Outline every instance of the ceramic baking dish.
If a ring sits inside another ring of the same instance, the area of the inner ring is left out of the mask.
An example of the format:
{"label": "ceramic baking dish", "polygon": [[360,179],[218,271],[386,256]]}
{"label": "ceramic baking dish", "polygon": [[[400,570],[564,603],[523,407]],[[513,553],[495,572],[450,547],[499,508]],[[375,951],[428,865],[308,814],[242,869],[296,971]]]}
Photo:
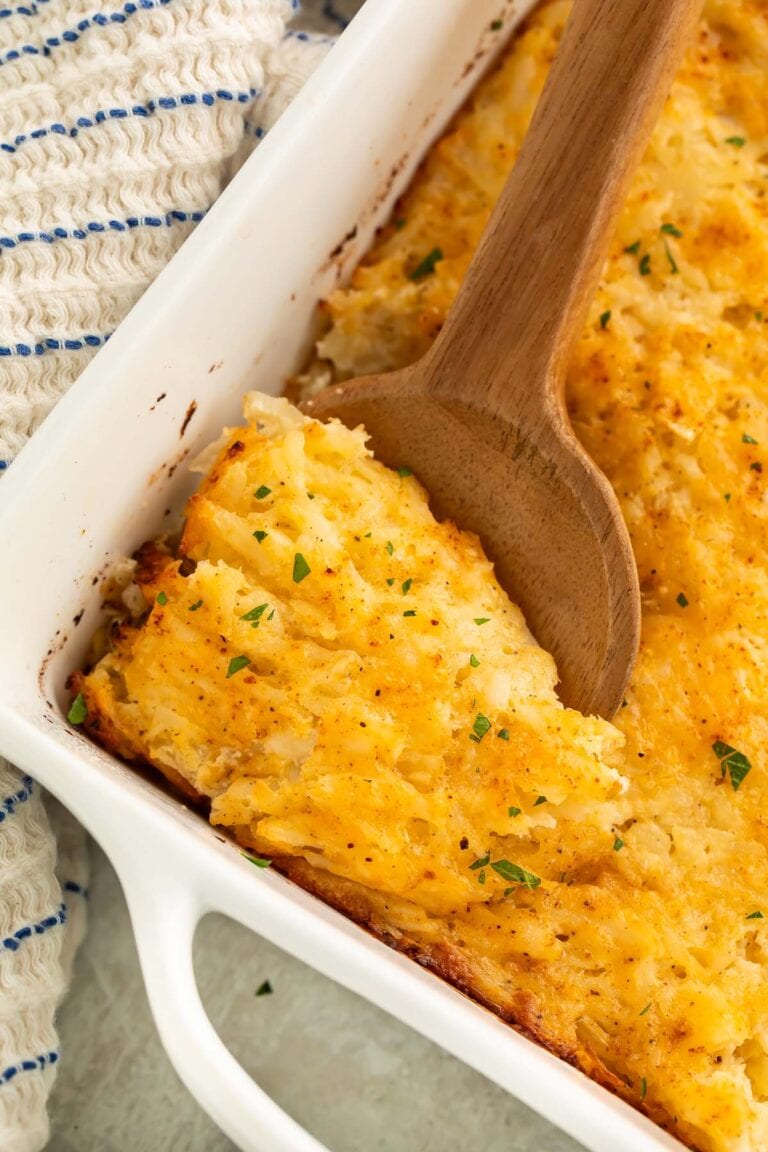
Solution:
{"label": "ceramic baking dish", "polygon": [[0,486],[0,535],[5,559],[0,574],[0,751],[60,797],[105,848],[120,876],[128,900],[148,994],[164,1045],[185,1084],[232,1140],[250,1152],[321,1152],[321,1145],[257,1088],[222,1044],[204,1013],[191,967],[194,926],[207,911],[220,910],[412,1026],[509,1091],[595,1152],[660,1152],[681,1146],[633,1110],[454,990],[274,872],[255,869],[238,850],[177,799],[95,747],[65,722],[65,678],[78,663],[101,615],[100,574],[166,524],[191,487],[184,461],[240,416],[241,394],[250,387],[276,393],[310,347],[315,303],[358,259],[424,150],[532,2],[517,0],[369,0],[329,57],[188,242],[14,463]]}

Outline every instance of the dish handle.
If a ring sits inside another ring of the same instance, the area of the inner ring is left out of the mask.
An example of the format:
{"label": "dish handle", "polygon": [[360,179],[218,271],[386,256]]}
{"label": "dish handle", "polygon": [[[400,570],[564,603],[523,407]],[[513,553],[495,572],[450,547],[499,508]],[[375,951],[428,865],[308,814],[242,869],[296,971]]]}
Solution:
{"label": "dish handle", "polygon": [[214,1121],[244,1152],[325,1152],[329,1151],[276,1104],[247,1074],[218,1036],[202,1004],[193,967],[193,939],[198,922],[207,910],[187,885],[163,873],[161,884],[151,882],[149,875],[141,878],[133,871],[122,877],[132,921],[146,990],[161,1039],[179,1077]]}

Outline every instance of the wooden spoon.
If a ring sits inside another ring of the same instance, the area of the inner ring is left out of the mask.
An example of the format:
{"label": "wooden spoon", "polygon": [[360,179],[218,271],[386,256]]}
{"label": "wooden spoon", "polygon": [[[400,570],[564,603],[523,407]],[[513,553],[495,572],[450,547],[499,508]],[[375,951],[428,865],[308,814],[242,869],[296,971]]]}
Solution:
{"label": "wooden spoon", "polygon": [[409,466],[429,491],[434,512],[478,533],[507,592],[522,608],[536,639],[556,657],[563,702],[585,712],[613,716],[622,699],[639,642],[639,588],[630,542],[615,495],[572,433],[563,401],[565,371],[597,285],[614,219],[685,47],[693,35],[702,0],[577,0],[519,158],[503,191],[447,322],[429,353],[407,369],[332,386],[304,405],[312,415],[338,417],[349,426],[365,425],[375,454],[391,466]]}

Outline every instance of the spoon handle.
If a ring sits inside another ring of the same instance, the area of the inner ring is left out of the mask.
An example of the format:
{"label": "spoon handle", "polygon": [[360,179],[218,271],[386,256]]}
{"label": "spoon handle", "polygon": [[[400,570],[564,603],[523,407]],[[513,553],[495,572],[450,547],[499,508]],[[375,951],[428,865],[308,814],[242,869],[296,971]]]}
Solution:
{"label": "spoon handle", "polygon": [[577,0],[520,154],[498,202],[453,309],[429,357],[425,382],[438,393],[514,415],[517,422],[553,401],[559,410],[565,364],[580,333],[599,279],[613,222],[684,51],[694,34],[702,0]]}

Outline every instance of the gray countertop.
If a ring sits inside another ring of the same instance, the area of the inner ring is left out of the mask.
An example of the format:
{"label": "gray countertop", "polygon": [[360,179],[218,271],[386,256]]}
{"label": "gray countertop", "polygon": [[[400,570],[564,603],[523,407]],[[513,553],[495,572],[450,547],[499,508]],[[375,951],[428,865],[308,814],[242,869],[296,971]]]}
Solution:
{"label": "gray countertop", "polygon": [[[212,1020],[234,1054],[275,1098],[335,1152],[579,1152],[579,1146],[491,1083],[400,1023],[223,917],[213,915],[202,922],[196,943],[196,967],[202,996]],[[94,847],[89,933],[77,959],[72,987],[58,1019],[64,1053],[53,1098],[51,1152],[232,1152],[234,1146],[220,1133],[178,1081],[157,1038],[145,998],[125,903],[115,875],[102,853]],[[274,993],[257,997],[254,992],[268,978]]]}

